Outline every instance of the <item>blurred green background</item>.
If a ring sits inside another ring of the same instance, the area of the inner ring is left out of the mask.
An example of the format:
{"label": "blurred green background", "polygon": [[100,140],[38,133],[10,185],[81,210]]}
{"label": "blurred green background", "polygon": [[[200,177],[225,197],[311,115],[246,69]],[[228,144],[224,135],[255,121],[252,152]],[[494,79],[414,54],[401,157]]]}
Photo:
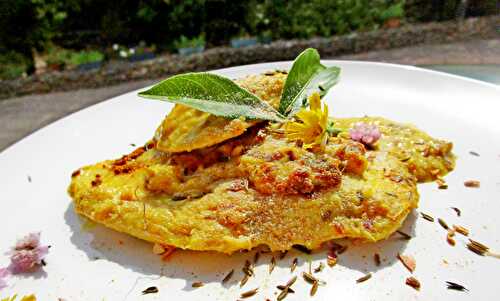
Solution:
{"label": "blurred green background", "polygon": [[466,10],[462,7],[466,1],[456,0],[315,0],[307,1],[289,0],[233,1],[211,0],[117,0],[113,1],[97,0],[9,0],[0,2],[0,79],[9,79],[32,74],[39,60],[50,69],[61,70],[111,59],[131,59],[163,52],[193,53],[213,46],[228,45],[238,47],[252,40],[263,43],[279,39],[306,38],[346,34],[356,31],[367,31],[384,27],[397,27],[405,23],[440,21],[471,16],[489,15],[497,13],[497,0],[468,1]]}

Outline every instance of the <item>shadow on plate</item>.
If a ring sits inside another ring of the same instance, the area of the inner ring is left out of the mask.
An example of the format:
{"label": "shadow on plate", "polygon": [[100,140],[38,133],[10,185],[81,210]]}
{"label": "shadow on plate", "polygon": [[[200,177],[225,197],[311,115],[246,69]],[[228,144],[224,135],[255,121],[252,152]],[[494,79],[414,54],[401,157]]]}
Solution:
{"label": "shadow on plate", "polygon": [[[107,260],[118,264],[124,268],[144,275],[141,279],[154,281],[164,277],[186,280],[184,290],[189,291],[197,289],[192,287],[192,283],[196,282],[209,283],[221,283],[223,278],[233,269],[233,277],[222,285],[226,288],[238,286],[243,276],[242,268],[246,260],[253,262],[256,251],[261,253],[255,268],[264,265],[267,272],[272,257],[276,258],[276,266],[285,269],[289,269],[294,259],[298,257],[297,271],[307,271],[309,262],[312,262],[312,269],[316,268],[321,260],[325,266],[324,272],[331,268],[326,265],[327,250],[318,250],[309,255],[293,249],[280,260],[280,252],[266,252],[264,247],[255,250],[227,255],[215,252],[201,252],[184,250],[175,252],[167,262],[162,261],[161,257],[152,253],[152,244],[93,223],[75,213],[72,203],[65,212],[65,220],[72,230],[71,241],[76,247],[84,252],[90,261],[99,260]],[[347,250],[339,256],[337,266],[366,273],[373,273],[397,263],[397,253],[403,253],[408,242],[400,235],[395,233],[389,239],[375,243],[357,243],[346,240],[338,240],[339,244],[348,246]],[[412,211],[400,230],[414,237],[416,213]],[[374,253],[380,254],[381,264],[377,266],[374,260]]]}

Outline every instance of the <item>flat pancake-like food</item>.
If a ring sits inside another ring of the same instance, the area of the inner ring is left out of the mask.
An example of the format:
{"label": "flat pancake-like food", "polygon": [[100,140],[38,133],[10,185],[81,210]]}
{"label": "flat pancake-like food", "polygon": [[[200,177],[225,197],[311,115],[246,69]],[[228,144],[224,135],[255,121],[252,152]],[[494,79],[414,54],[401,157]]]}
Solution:
{"label": "flat pancake-like food", "polygon": [[[217,116],[188,107],[181,105],[176,105],[165,119],[157,130],[156,136],[158,141],[157,149],[167,152],[177,152],[190,151],[210,146],[240,135],[244,133],[246,129],[256,124],[258,121],[253,121],[236,119],[232,120]],[[286,73],[280,72],[271,72],[261,75],[253,75],[240,80],[234,81],[239,85],[248,90],[273,106],[277,108],[286,77]]]}
{"label": "flat pancake-like food", "polygon": [[415,178],[400,160],[384,151],[366,151],[362,144],[346,139],[332,138],[322,154],[307,151],[277,134],[269,133],[266,128],[254,128],[243,136],[209,148],[189,153],[171,154],[158,151],[153,142],[120,159],[107,161],[80,169],[74,173],[69,190],[77,212],[109,227],[149,241],[195,250],[212,250],[228,253],[267,244],[272,250],[287,250],[297,243],[313,249],[329,239],[345,237],[374,241],[385,238],[398,229],[411,209],[417,207],[418,197]]}
{"label": "flat pancake-like food", "polygon": [[335,127],[344,130],[346,134],[355,123],[360,122],[377,125],[382,134],[381,138],[374,147],[375,149],[387,152],[396,157],[406,164],[409,169],[417,178],[421,182],[432,181],[445,175],[453,169],[455,164],[455,157],[451,151],[453,146],[451,142],[433,138],[424,132],[409,124],[400,124],[384,118],[376,117],[364,117],[360,118],[346,118],[334,119]]}

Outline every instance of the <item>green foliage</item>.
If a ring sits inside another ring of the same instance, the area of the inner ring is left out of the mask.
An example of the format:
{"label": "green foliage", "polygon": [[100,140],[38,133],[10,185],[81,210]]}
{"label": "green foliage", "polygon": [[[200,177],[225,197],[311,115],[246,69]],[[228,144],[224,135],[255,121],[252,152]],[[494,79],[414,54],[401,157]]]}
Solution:
{"label": "green foliage", "polygon": [[199,37],[190,38],[190,39],[182,35],[179,39],[174,42],[174,45],[176,49],[187,48],[193,48],[200,47],[205,45],[205,39],[203,35],[197,36]]}
{"label": "green foliage", "polygon": [[72,53],[69,60],[71,64],[75,66],[87,63],[90,63],[99,62],[104,60],[104,55],[100,52],[95,50],[93,51],[81,51]]}
{"label": "green foliage", "polygon": [[28,71],[30,63],[24,56],[15,52],[12,51],[0,54],[0,79],[11,79],[16,78],[21,76]]}

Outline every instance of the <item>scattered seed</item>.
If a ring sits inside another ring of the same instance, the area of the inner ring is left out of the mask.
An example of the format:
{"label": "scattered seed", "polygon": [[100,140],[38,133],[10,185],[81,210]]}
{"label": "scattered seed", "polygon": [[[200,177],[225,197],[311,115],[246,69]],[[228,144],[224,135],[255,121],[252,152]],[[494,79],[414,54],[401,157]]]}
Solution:
{"label": "scattered seed", "polygon": [[260,252],[256,252],[254,256],[254,261],[253,259],[254,264],[258,264],[257,263],[260,257]]}
{"label": "scattered seed", "polygon": [[288,288],[284,285],[278,285],[277,288],[283,291],[283,290],[288,289],[288,292],[291,293],[295,293],[295,291],[291,288],[288,287]]}
{"label": "scattered seed", "polygon": [[464,182],[464,186],[466,187],[473,188],[479,188],[480,186],[480,182],[476,180],[468,180]]}
{"label": "scattered seed", "polygon": [[248,298],[254,295],[258,292],[258,288],[254,288],[256,289],[250,290],[241,294],[240,297],[243,298]]}
{"label": "scattered seed", "polygon": [[455,207],[451,207],[451,209],[452,209],[456,212],[457,216],[459,216],[460,218],[461,214],[461,210],[459,208]]}
{"label": "scattered seed", "polygon": [[193,284],[192,282],[192,287],[194,288],[198,288],[203,286],[204,284],[201,282],[194,282]]}
{"label": "scattered seed", "polygon": [[425,213],[421,212],[420,212],[422,217],[426,220],[432,222],[434,222],[434,218],[431,216]]}
{"label": "scattered seed", "polygon": [[297,278],[297,276],[295,276],[289,280],[286,285],[286,286],[290,287],[291,286],[296,282]]}
{"label": "scattered seed", "polygon": [[443,219],[439,218],[438,217],[438,221],[441,226],[446,230],[450,229],[449,228],[449,227],[445,221]]}
{"label": "scattered seed", "polygon": [[282,259],[287,255],[288,251],[288,250],[281,252],[279,257],[280,261]]}
{"label": "scattered seed", "polygon": [[448,188],[448,184],[444,181],[444,179],[438,177],[436,180],[437,186],[438,184],[438,189],[446,189]]}
{"label": "scattered seed", "polygon": [[317,268],[314,269],[314,272],[317,273],[321,272],[324,268],[324,266],[323,262],[320,262],[320,263]]}
{"label": "scattered seed", "polygon": [[411,287],[417,290],[419,290],[421,286],[420,282],[415,278],[413,277],[408,277],[406,280],[406,284]]}
{"label": "scattered seed", "polygon": [[306,254],[311,254],[312,251],[306,247],[302,245],[293,245],[292,247],[297,250],[302,252]]}
{"label": "scattered seed", "polygon": [[227,283],[232,277],[234,273],[234,269],[233,269],[223,278],[222,283]]}
{"label": "scattered seed", "polygon": [[274,255],[271,259],[269,267],[269,274],[271,274],[275,267],[276,263],[276,261]]}
{"label": "scattered seed", "polygon": [[468,249],[479,255],[484,256],[488,253],[489,249],[489,247],[485,246],[485,245],[471,239],[468,240],[470,241],[467,245]]}
{"label": "scattered seed", "polygon": [[327,258],[327,262],[328,266],[332,267],[336,265],[337,261],[337,257],[336,255],[328,254]]}
{"label": "scattered seed", "polygon": [[243,272],[249,276],[253,276],[254,274],[253,267],[251,263],[249,262],[251,261],[246,260],[244,267],[242,269]]}
{"label": "scattered seed", "polygon": [[135,147],[136,147],[136,144],[132,143],[131,142],[130,146]]}
{"label": "scattered seed", "polygon": [[311,275],[311,274],[304,272],[302,272],[302,275],[305,281],[311,284],[316,283],[314,282],[318,282],[318,279]]}
{"label": "scattered seed", "polygon": [[290,267],[291,272],[294,272],[295,268],[296,269],[298,262],[298,258],[294,258],[292,262],[291,269]]}
{"label": "scattered seed", "polygon": [[415,259],[411,256],[398,254],[397,256],[398,258],[407,269],[411,272],[413,272],[414,271],[416,267],[416,263]]}
{"label": "scattered seed", "polygon": [[362,277],[357,279],[356,281],[357,283],[361,283],[366,281],[370,279],[373,276],[371,275],[373,274],[369,273],[367,274]]}
{"label": "scattered seed", "polygon": [[375,253],[374,256],[375,265],[378,266],[382,265],[381,264],[381,262],[380,255],[378,253]]}
{"label": "scattered seed", "polygon": [[468,291],[468,289],[467,289],[463,286],[459,284],[453,282],[447,281],[446,280],[447,287],[448,289],[462,291]]}
{"label": "scattered seed", "polygon": [[469,230],[464,227],[457,225],[453,225],[453,227],[454,231],[455,231],[465,236],[468,236],[469,234]]}
{"label": "scattered seed", "polygon": [[409,240],[413,237],[408,234],[402,231],[398,230],[399,231],[395,231],[403,237],[403,239],[408,240]]}
{"label": "scattered seed", "polygon": [[240,288],[244,286],[247,282],[250,277],[248,274],[245,274],[243,278],[240,282]]}
{"label": "scattered seed", "polygon": [[148,294],[157,293],[159,292],[158,288],[154,286],[150,287],[148,287],[148,288],[142,291],[143,296],[144,295]]}
{"label": "scattered seed", "polygon": [[456,243],[453,237],[455,235],[455,231],[450,229],[449,228],[447,235],[447,241],[449,245],[454,246],[455,246]]}
{"label": "scattered seed", "polygon": [[290,288],[285,287],[277,297],[277,300],[279,301],[283,301],[281,300],[285,299],[289,292],[291,292],[290,289]]}
{"label": "scattered seed", "polygon": [[475,156],[479,157],[480,156],[479,153],[478,153],[474,151],[470,151],[469,154]]}
{"label": "scattered seed", "polygon": [[310,292],[310,296],[314,296],[316,294],[319,284],[317,280],[316,282],[314,282],[311,288]]}
{"label": "scattered seed", "polygon": [[31,175],[30,177],[28,174],[27,179],[30,184],[32,181]]}

